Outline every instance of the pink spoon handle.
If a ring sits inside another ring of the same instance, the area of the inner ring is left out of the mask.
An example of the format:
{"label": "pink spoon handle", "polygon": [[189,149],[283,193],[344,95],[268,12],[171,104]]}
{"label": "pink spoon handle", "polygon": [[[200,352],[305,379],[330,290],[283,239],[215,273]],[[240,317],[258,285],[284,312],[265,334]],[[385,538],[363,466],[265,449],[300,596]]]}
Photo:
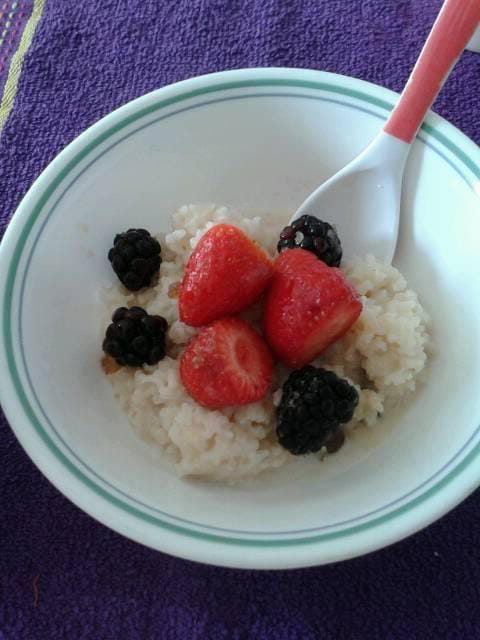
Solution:
{"label": "pink spoon handle", "polygon": [[384,128],[387,133],[407,143],[411,143],[426,114],[436,97],[454,65],[460,56],[478,24],[480,23],[480,0],[446,0],[435,22],[397,105],[392,112]]}

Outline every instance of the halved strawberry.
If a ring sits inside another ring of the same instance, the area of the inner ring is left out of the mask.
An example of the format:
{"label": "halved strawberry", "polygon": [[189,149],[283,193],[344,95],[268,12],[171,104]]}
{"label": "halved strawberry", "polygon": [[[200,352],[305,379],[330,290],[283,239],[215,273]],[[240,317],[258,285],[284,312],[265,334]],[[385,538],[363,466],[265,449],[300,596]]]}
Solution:
{"label": "halved strawberry", "polygon": [[267,345],[257,332],[245,321],[238,318],[227,317],[201,329],[197,335],[192,338],[181,359],[180,366],[181,379],[189,394],[199,403],[211,409],[216,409],[227,406],[248,404],[263,399],[271,385],[273,374],[273,360]]}
{"label": "halved strawberry", "polygon": [[243,311],[259,299],[273,274],[273,265],[267,253],[241,230],[233,225],[219,224],[208,230],[200,240],[187,263],[179,294],[179,314],[182,321],[193,326],[202,326],[222,317]]}
{"label": "halved strawberry", "polygon": [[302,249],[292,249],[282,253],[276,260],[274,274],[265,301],[263,322],[266,338],[272,348],[281,359],[294,368],[303,366],[319,355],[330,345],[345,334],[361,314],[362,306],[359,294],[339,269],[327,266],[312,253]]}

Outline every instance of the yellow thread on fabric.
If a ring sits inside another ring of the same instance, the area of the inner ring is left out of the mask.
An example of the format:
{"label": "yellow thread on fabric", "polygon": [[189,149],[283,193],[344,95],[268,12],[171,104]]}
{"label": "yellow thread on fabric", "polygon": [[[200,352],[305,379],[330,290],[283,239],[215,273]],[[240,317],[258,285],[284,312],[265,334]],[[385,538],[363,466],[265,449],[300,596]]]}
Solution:
{"label": "yellow thread on fabric", "polygon": [[0,135],[13,107],[16,95],[24,58],[30,47],[37,27],[44,9],[47,0],[35,0],[32,13],[26,25],[20,41],[19,47],[12,58],[0,106]]}

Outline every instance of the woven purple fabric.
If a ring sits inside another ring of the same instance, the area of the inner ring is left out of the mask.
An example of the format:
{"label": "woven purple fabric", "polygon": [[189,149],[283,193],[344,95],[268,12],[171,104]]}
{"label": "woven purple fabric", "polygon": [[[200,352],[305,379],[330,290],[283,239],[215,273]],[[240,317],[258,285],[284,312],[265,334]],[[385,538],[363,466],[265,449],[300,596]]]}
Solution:
{"label": "woven purple fabric", "polygon": [[[330,566],[289,572],[244,572],[197,565],[146,549],[106,529],[72,505],[37,471],[18,444],[4,418],[0,416],[0,640],[221,639],[289,640],[340,639],[480,639],[480,553],[479,548],[480,496],[478,492],[438,523],[405,541],[365,557]],[[2,231],[31,183],[54,156],[82,130],[119,105],[157,87],[201,73],[250,66],[294,66],[326,70],[355,76],[401,90],[439,7],[439,0],[160,0],[49,0],[24,63],[14,107],[0,138],[0,222]],[[435,110],[480,143],[480,55],[466,52],[436,103]]]}
{"label": "woven purple fabric", "polygon": [[10,63],[14,54],[18,47],[25,26],[31,14],[33,6],[33,0],[0,0],[0,97],[2,94],[7,77]]}

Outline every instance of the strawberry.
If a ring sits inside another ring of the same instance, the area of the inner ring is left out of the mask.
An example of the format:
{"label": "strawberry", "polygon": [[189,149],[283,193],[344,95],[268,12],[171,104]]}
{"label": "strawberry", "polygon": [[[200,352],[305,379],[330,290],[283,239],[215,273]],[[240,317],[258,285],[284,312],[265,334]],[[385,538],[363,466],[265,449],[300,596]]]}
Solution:
{"label": "strawberry", "polygon": [[268,346],[256,331],[244,320],[232,317],[226,317],[202,328],[197,335],[192,338],[180,361],[180,377],[189,394],[200,404],[211,409],[235,405],[242,405],[258,401],[265,396],[272,383],[273,371],[273,360]]}
{"label": "strawberry", "polygon": [[273,273],[273,265],[267,253],[241,230],[234,226],[226,224],[218,224],[205,233],[189,258],[179,292],[179,314],[182,321],[193,326],[202,326],[222,317],[240,312],[247,308],[260,298]]}
{"label": "strawberry", "polygon": [[265,301],[263,321],[266,339],[280,358],[293,368],[301,367],[311,361],[347,332],[360,315],[362,306],[359,294],[339,269],[327,266],[312,253],[302,249],[292,249],[282,253],[276,260],[274,274]]}

